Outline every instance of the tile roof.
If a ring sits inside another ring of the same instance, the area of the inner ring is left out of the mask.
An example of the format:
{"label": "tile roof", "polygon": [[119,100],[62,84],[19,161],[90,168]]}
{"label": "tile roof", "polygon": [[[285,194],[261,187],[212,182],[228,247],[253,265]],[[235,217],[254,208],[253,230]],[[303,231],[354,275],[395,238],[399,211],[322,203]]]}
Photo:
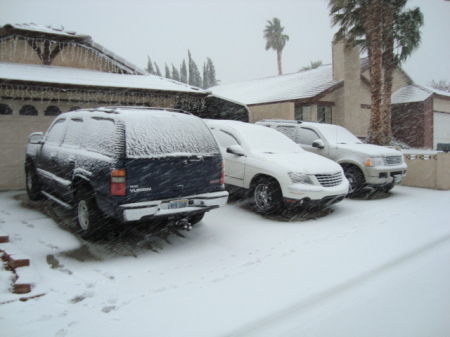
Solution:
{"label": "tile roof", "polygon": [[248,105],[311,98],[341,83],[343,81],[334,81],[332,78],[332,65],[325,65],[312,70],[302,71],[295,73],[265,78],[238,83],[213,87],[208,89],[214,94],[219,95],[225,98],[241,102]]}

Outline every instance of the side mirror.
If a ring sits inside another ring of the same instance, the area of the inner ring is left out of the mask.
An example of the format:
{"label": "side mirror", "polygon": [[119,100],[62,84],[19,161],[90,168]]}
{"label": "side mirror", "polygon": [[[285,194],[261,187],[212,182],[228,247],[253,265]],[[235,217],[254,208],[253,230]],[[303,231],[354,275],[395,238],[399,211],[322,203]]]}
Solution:
{"label": "side mirror", "polygon": [[318,139],[314,141],[313,140],[312,147],[322,149],[326,146],[325,145],[323,141],[324,140]]}
{"label": "side mirror", "polygon": [[31,144],[43,144],[44,142],[44,136],[43,132],[36,132],[34,133],[33,133],[29,136],[28,141]]}
{"label": "side mirror", "polygon": [[232,145],[226,149],[226,152],[229,153],[239,156],[245,156],[245,154],[243,148],[239,145]]}

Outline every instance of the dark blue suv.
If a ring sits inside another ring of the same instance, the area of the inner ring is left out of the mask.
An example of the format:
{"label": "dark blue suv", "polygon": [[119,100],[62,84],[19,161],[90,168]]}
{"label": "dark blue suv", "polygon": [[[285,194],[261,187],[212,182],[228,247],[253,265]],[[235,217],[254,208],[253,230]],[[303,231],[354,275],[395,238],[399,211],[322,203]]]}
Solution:
{"label": "dark blue suv", "polygon": [[224,163],[215,139],[203,120],[188,113],[169,109],[136,107],[105,107],[101,108],[79,110],[61,114],[53,122],[45,135],[41,132],[31,134],[26,152],[26,185],[29,198],[33,201],[45,196],[54,200],[67,207],[76,208],[80,235],[85,238],[90,238],[108,223],[105,219],[111,218],[126,222],[157,219],[168,219],[172,224],[188,227],[200,221],[206,212],[227,203],[228,194],[224,189]]}

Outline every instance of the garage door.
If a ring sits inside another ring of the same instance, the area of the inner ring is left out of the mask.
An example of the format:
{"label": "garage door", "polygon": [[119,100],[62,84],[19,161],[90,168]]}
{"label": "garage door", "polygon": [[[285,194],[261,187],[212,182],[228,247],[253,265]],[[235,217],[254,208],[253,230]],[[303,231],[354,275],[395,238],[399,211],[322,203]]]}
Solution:
{"label": "garage door", "polygon": [[437,146],[437,143],[450,143],[450,113],[434,112],[434,138],[433,143],[435,150]]}

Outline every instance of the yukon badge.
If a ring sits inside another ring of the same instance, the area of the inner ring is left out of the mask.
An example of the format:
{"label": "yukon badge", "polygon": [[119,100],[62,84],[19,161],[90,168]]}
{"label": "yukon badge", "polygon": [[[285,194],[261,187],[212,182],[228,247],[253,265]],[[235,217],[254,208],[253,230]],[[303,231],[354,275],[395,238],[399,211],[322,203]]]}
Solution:
{"label": "yukon badge", "polygon": [[148,192],[152,190],[152,188],[150,187],[141,187],[141,188],[137,185],[134,185],[130,186],[130,192],[134,193],[141,192]]}

